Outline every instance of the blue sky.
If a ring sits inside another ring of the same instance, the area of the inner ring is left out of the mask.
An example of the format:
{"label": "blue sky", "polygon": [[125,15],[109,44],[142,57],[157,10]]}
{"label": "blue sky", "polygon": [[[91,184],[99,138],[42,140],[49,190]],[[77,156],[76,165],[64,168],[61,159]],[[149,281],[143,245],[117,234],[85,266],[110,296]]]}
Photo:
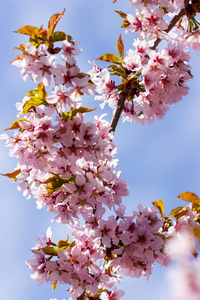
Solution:
{"label": "blue sky", "polygon": [[[129,214],[135,209],[139,203],[150,206],[152,201],[160,199],[164,200],[167,214],[173,207],[184,204],[181,200],[175,200],[176,196],[185,191],[190,191],[200,195],[200,161],[199,157],[200,147],[200,125],[199,78],[199,53],[191,52],[193,59],[191,63],[194,79],[189,82],[190,92],[180,103],[171,107],[164,120],[155,123],[150,126],[142,126],[131,123],[120,123],[116,131],[115,142],[119,151],[118,158],[123,177],[127,180],[130,187],[130,195],[124,200]],[[70,1],[36,0],[32,1],[24,0],[0,0],[1,52],[1,84],[0,105],[1,109],[0,128],[0,134],[16,119],[15,103],[20,102],[27,92],[36,86],[30,81],[23,82],[18,69],[8,63],[14,58],[13,48],[28,41],[26,37],[12,32],[24,25],[46,26],[49,18],[52,14],[62,11],[67,5],[67,11],[58,25],[58,29],[66,32],[81,42],[83,53],[79,58],[79,66],[84,72],[90,69],[88,62],[107,52],[116,53],[116,42],[121,32],[125,41],[125,49],[128,50],[133,40],[133,35],[125,36],[124,31],[120,28],[122,20],[113,10],[120,10],[131,13],[127,0],[118,0],[116,4],[112,4],[112,0],[76,0]],[[4,177],[0,177],[1,204],[0,215],[0,226],[1,230],[0,239],[1,257],[0,280],[0,299],[5,300],[47,300],[51,298],[64,299],[69,297],[63,285],[53,292],[51,286],[46,284],[40,287],[29,276],[30,270],[25,266],[24,261],[31,257],[30,248],[35,245],[35,236],[42,237],[49,225],[52,217],[45,209],[37,211],[34,199],[27,200],[21,193],[17,192],[17,185]],[[120,288],[125,290],[126,294],[122,299],[126,300],[134,298],[141,300],[174,299],[169,293],[164,268],[156,266],[152,276],[149,280],[125,278]],[[0,142],[0,174],[12,171],[16,164],[15,159],[9,157],[3,141]],[[66,226],[53,222],[52,226],[54,239],[65,238],[69,231]],[[91,97],[84,99],[84,105],[90,107],[98,107],[98,103]],[[112,111],[106,108],[107,120],[111,119]],[[104,112],[99,109],[94,113],[99,115]]]}

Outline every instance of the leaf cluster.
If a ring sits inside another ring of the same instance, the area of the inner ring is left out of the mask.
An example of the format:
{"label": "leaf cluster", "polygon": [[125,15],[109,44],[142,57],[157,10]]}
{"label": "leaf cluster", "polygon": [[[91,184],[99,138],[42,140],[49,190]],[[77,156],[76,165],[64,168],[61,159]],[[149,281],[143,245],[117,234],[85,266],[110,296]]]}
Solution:
{"label": "leaf cluster", "polygon": [[[60,13],[59,13],[52,15],[48,22],[48,28],[46,29],[43,28],[43,24],[40,28],[35,26],[27,25],[20,28],[16,31],[13,32],[27,35],[30,37],[29,42],[35,46],[37,49],[39,45],[44,44],[48,46],[48,52],[51,54],[56,54],[60,52],[62,48],[60,47],[54,47],[54,43],[57,42],[62,41],[66,39],[70,42],[72,42],[72,36],[68,35],[61,31],[55,31],[57,24],[62,17],[66,9],[66,8]],[[14,48],[22,51],[22,55],[17,55],[15,59],[12,62],[16,60],[21,59],[25,56],[27,55],[24,44],[20,44],[20,45],[21,46]]]}
{"label": "leaf cluster", "polygon": [[63,184],[68,183],[75,184],[76,175],[72,175],[69,179],[65,178],[64,178],[58,174],[54,173],[51,173],[54,175],[43,182],[49,184],[46,187],[47,193],[45,195],[46,197],[49,196],[56,191],[59,191],[59,193],[62,189]]}

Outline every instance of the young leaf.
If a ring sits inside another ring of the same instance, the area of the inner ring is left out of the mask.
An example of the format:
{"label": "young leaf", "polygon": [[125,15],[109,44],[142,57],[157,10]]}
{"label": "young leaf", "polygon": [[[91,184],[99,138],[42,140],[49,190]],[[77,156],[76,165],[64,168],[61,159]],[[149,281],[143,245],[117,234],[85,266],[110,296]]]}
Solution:
{"label": "young leaf", "polygon": [[27,100],[23,106],[23,111],[19,114],[25,114],[35,107],[36,107],[43,104],[45,105],[47,103],[42,99],[41,99],[37,96],[33,96],[31,99]]}
{"label": "young leaf", "polygon": [[9,63],[12,63],[17,60],[22,60],[23,59],[23,55],[18,54],[13,60],[9,61]]}
{"label": "young leaf", "polygon": [[57,31],[57,32],[52,33],[51,38],[52,36],[53,42],[62,41],[66,39],[66,34],[65,33],[61,31]]}
{"label": "young leaf", "polygon": [[180,206],[178,207],[173,208],[169,214],[170,215],[174,216],[175,218],[180,212],[180,210],[181,212],[184,207],[182,206]]}
{"label": "young leaf", "polygon": [[128,14],[124,13],[121,11],[113,10],[121,16],[119,17],[121,17],[125,19],[127,15]]}
{"label": "young leaf", "polygon": [[119,54],[122,61],[124,60],[124,45],[123,40],[121,35],[121,33],[117,42],[117,50]]}
{"label": "young leaf", "polygon": [[127,28],[130,24],[130,22],[129,21],[125,19],[122,24],[121,28]]}
{"label": "young leaf", "polygon": [[49,246],[45,246],[47,247],[42,248],[42,250],[46,255],[57,256],[58,250],[57,248]]}
{"label": "young leaf", "polygon": [[45,196],[48,196],[55,192],[55,191],[60,190],[62,189],[62,185],[66,183],[76,184],[75,183],[76,175],[73,175],[68,179],[62,177],[58,174],[55,174],[53,173],[54,176],[51,177],[44,181],[44,183],[50,183],[46,186],[47,194],[46,192]]}
{"label": "young leaf", "polygon": [[46,100],[47,94],[45,87],[42,81],[39,85],[38,83],[37,89],[38,93],[38,97],[43,100]]}
{"label": "young leaf", "polygon": [[185,216],[190,209],[184,206],[182,207],[177,207],[172,210],[169,215],[171,215],[175,217],[177,219],[182,218],[180,217]]}
{"label": "young leaf", "polygon": [[25,44],[22,44],[20,43],[19,47],[15,47],[13,50],[13,51],[17,49],[17,50],[21,50],[22,52],[22,54],[19,54],[11,61],[8,62],[11,63],[17,60],[22,60],[24,56],[26,56]]}
{"label": "young leaf", "polygon": [[53,284],[52,285],[53,291],[55,291],[58,284],[58,283],[57,279],[56,282]]}
{"label": "young leaf", "polygon": [[107,67],[111,69],[110,70],[114,73],[111,75],[116,75],[121,76],[125,79],[127,76],[125,69],[122,67],[120,66],[122,65],[110,65]]}
{"label": "young leaf", "polygon": [[122,62],[121,60],[117,55],[109,53],[105,53],[107,54],[104,54],[95,60],[100,60],[109,62],[117,64],[121,64]]}
{"label": "young leaf", "polygon": [[68,240],[69,242],[69,235],[66,240],[59,240],[59,242],[57,244],[58,249],[60,249],[69,245]]}
{"label": "young leaf", "polygon": [[195,194],[188,191],[189,192],[185,192],[178,196],[176,197],[179,198],[180,198],[185,201],[192,203],[192,209],[196,211],[200,211],[200,198]]}
{"label": "young leaf", "polygon": [[200,205],[200,198],[195,194],[188,191],[189,192],[185,192],[181,194],[178,196],[176,197],[179,198],[185,201],[189,202],[193,204]]}
{"label": "young leaf", "polygon": [[54,31],[56,26],[57,26],[58,21],[60,20],[64,13],[66,9],[66,7],[59,15],[59,13],[52,15],[48,23],[48,31],[47,36],[50,37]]}
{"label": "young leaf", "polygon": [[45,196],[49,196],[50,195],[54,192],[60,189],[61,189],[62,185],[65,183],[69,182],[69,179],[65,179],[61,177],[57,174],[54,174],[54,176],[47,179],[44,183],[50,183],[46,186],[47,194],[46,192]]}
{"label": "young leaf", "polygon": [[13,32],[17,33],[24,34],[29,36],[34,39],[37,36],[39,29],[38,27],[33,27],[35,26],[26,25],[28,26],[24,26],[19,29],[16,31]]}
{"label": "young leaf", "polygon": [[17,170],[12,171],[14,172],[4,174],[0,174],[0,175],[9,177],[11,179],[15,181],[18,179],[16,178],[18,174],[19,175],[21,173],[21,169],[17,169]]}
{"label": "young leaf", "polygon": [[70,119],[71,119],[77,115],[79,113],[85,113],[90,112],[96,110],[96,108],[94,109],[89,108],[85,107],[80,107],[77,109],[73,109],[70,111],[66,113],[63,113],[62,116],[63,120],[66,122]]}
{"label": "young leaf", "polygon": [[159,209],[160,214],[163,219],[164,215],[164,201],[162,200],[158,200],[154,202],[151,203],[155,206],[155,207]]}
{"label": "young leaf", "polygon": [[25,102],[23,106],[23,110],[21,114],[25,114],[35,107],[39,106],[40,105],[47,105],[46,99],[47,95],[47,93],[44,85],[42,81],[41,83],[37,85],[37,89],[32,90],[27,93],[26,95],[31,98]]}
{"label": "young leaf", "polygon": [[45,42],[47,39],[47,30],[42,27],[44,26],[41,26],[38,31],[37,36],[38,38],[42,38]]}
{"label": "young leaf", "polygon": [[9,127],[3,130],[5,130],[5,131],[13,129],[17,129],[21,128],[19,124],[19,121],[26,121],[28,120],[24,118],[20,118],[20,119],[14,121],[10,126],[11,127]]}

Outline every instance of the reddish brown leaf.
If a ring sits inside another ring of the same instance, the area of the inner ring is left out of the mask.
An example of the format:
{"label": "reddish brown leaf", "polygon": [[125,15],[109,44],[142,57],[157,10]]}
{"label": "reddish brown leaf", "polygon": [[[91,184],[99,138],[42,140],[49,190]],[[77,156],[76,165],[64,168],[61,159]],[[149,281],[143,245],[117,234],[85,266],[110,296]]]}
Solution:
{"label": "reddish brown leaf", "polygon": [[42,27],[44,26],[41,26],[37,34],[38,37],[42,37],[45,41],[47,38],[47,30]]}
{"label": "reddish brown leaf", "polygon": [[121,17],[125,19],[127,15],[128,14],[124,13],[121,11],[113,10],[121,16],[119,17]]}
{"label": "reddish brown leaf", "polygon": [[48,23],[48,37],[50,37],[54,31],[57,24],[59,20],[60,20],[64,13],[66,9],[66,7],[59,15],[59,13],[52,15]]}
{"label": "reddish brown leaf", "polygon": [[16,178],[18,174],[19,175],[21,173],[21,169],[17,169],[17,170],[12,171],[14,172],[4,174],[0,174],[0,175],[9,177],[9,178],[14,180],[15,181],[18,179]]}
{"label": "reddish brown leaf", "polygon": [[130,22],[129,21],[125,19],[122,24],[121,28],[127,28],[130,24]]}
{"label": "reddish brown leaf", "polygon": [[123,40],[121,35],[121,33],[117,42],[117,50],[120,56],[121,60],[124,60],[124,45]]}

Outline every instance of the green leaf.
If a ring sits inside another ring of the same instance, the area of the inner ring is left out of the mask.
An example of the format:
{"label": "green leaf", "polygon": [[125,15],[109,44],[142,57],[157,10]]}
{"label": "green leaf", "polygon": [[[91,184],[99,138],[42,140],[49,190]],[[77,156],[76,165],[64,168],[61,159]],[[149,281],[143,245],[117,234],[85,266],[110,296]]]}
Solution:
{"label": "green leaf", "polygon": [[77,109],[73,109],[66,113],[63,113],[62,116],[63,120],[66,122],[70,119],[72,119],[74,117],[79,113],[85,113],[90,112],[96,110],[96,108],[94,109],[89,108],[85,107],[80,107]]}
{"label": "green leaf", "polygon": [[8,128],[4,129],[5,131],[13,129],[17,129],[21,128],[19,124],[19,121],[28,121],[28,120],[24,118],[20,118],[20,119],[14,121]]}
{"label": "green leaf", "polygon": [[57,245],[58,249],[60,250],[61,249],[65,249],[75,246],[75,241],[73,241],[69,243],[68,244],[69,237],[65,240],[60,240]]}
{"label": "green leaf", "polygon": [[75,184],[76,176],[77,175],[72,175],[68,181],[68,183]]}
{"label": "green leaf", "polygon": [[180,206],[182,207],[177,207],[172,210],[169,215],[171,215],[175,217],[177,219],[182,218],[180,217],[185,216],[190,209],[188,207],[182,206],[184,207]]}
{"label": "green leaf", "polygon": [[54,31],[56,26],[57,26],[58,21],[60,20],[64,13],[66,9],[66,7],[59,15],[59,13],[52,15],[48,23],[48,32],[47,36],[50,37]]}
{"label": "green leaf", "polygon": [[48,196],[52,194],[54,192],[61,189],[61,188],[63,184],[68,182],[68,179],[65,179],[60,176],[61,175],[55,174],[54,175],[54,176],[47,179],[44,183],[49,183],[46,187],[47,193],[43,196]]}
{"label": "green leaf", "polygon": [[180,210],[181,212],[184,207],[182,206],[180,206],[178,207],[173,208],[169,214],[170,215],[174,216],[175,218],[180,212]]}
{"label": "green leaf", "polygon": [[23,106],[23,110],[21,114],[25,114],[31,110],[32,109],[40,105],[45,104],[47,103],[42,99],[41,99],[37,96],[33,96],[31,99],[27,100]]}
{"label": "green leaf", "polygon": [[57,256],[58,250],[57,248],[51,246],[47,246],[43,248],[42,249],[42,250],[46,255]]}
{"label": "green leaf", "polygon": [[68,240],[69,242],[69,235],[66,240],[59,240],[59,242],[57,244],[58,249],[60,249],[69,245]]}
{"label": "green leaf", "polygon": [[53,42],[62,41],[66,39],[66,34],[65,33],[61,31],[59,31],[52,33],[52,36],[51,36],[53,40]]}
{"label": "green leaf", "polygon": [[22,27],[16,31],[13,32],[17,33],[24,34],[29,36],[34,39],[35,39],[38,33],[39,29],[38,27],[30,26],[31,25],[27,25]]}
{"label": "green leaf", "polygon": [[162,200],[158,200],[154,202],[151,203],[155,206],[155,207],[159,209],[160,214],[163,219],[164,215],[164,201]]}
{"label": "green leaf", "polygon": [[42,81],[39,85],[38,83],[37,89],[32,90],[27,93],[26,95],[31,98],[25,102],[23,106],[23,110],[21,114],[25,114],[31,110],[32,109],[40,105],[48,105],[46,101],[47,93],[44,85]]}
{"label": "green leaf", "polygon": [[105,53],[107,54],[104,54],[95,60],[100,60],[109,62],[117,64],[121,64],[122,62],[121,60],[117,55],[109,53]]}
{"label": "green leaf", "polygon": [[44,181],[44,183],[49,183],[46,187],[47,193],[43,196],[49,196],[56,191],[61,190],[63,184],[68,183],[75,184],[76,175],[73,175],[68,179],[62,177],[58,174],[51,173],[55,176],[53,176]]}
{"label": "green leaf", "polygon": [[113,75],[116,75],[121,76],[125,79],[127,76],[125,69],[119,65],[109,65],[108,68],[110,68],[110,69],[113,73]]}
{"label": "green leaf", "polygon": [[0,175],[9,177],[11,179],[15,181],[18,179],[16,178],[18,174],[19,175],[21,173],[21,169],[16,169],[18,170],[14,170],[14,171],[10,173],[2,174],[0,172]]}
{"label": "green leaf", "polygon": [[123,40],[121,35],[121,33],[117,42],[117,50],[120,56],[121,60],[124,60],[124,45]]}

